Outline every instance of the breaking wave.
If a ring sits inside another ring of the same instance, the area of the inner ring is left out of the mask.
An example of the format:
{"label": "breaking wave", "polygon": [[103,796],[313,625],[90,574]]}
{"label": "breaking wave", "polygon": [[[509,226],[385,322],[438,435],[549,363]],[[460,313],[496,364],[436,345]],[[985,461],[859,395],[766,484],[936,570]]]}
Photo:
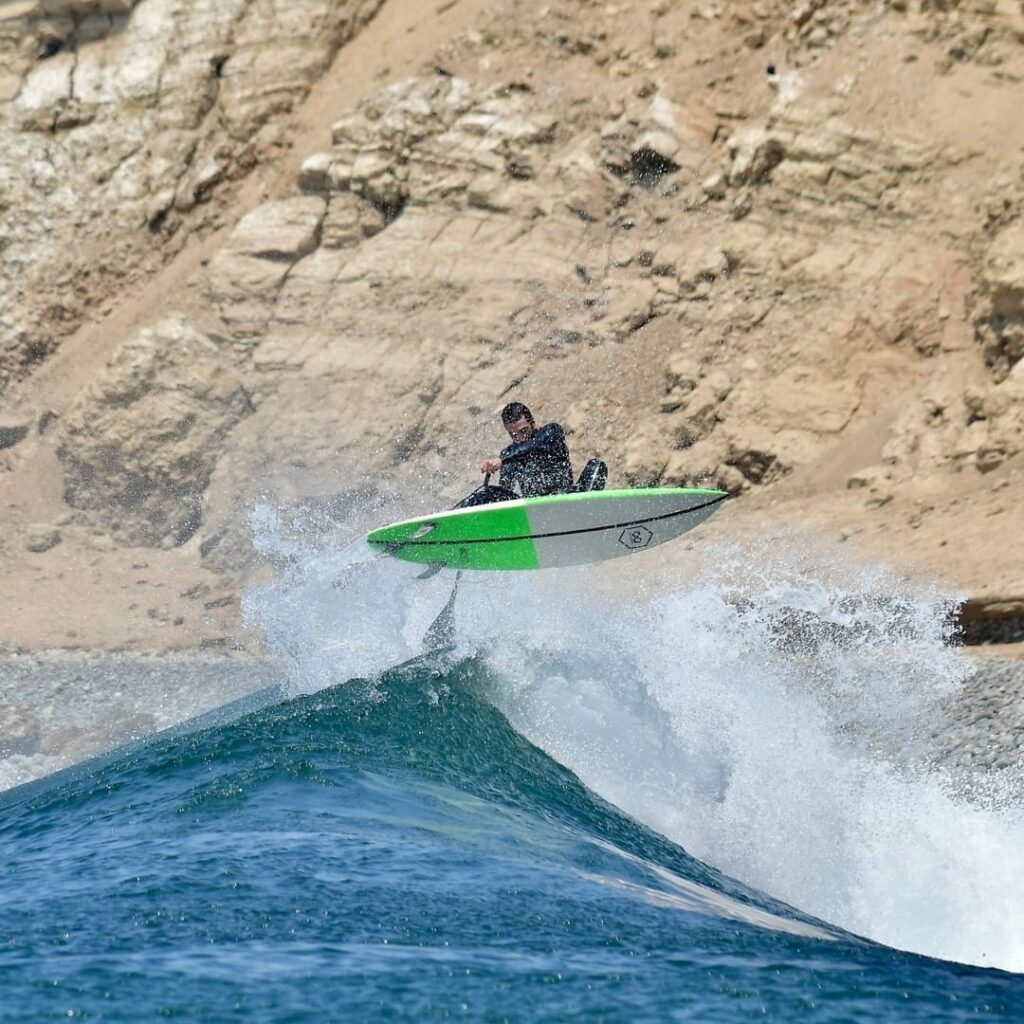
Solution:
{"label": "breaking wave", "polygon": [[[971,671],[967,659],[950,646],[954,596],[899,580],[887,568],[816,558],[795,540],[763,549],[701,549],[702,575],[684,584],[646,563],[644,591],[631,584],[629,566],[619,569],[623,593],[599,570],[463,575],[455,605],[453,659],[479,659],[488,669],[487,699],[520,734],[571,771],[591,790],[717,870],[825,922],[895,948],[964,963],[1024,971],[1024,879],[1018,867],[1024,832],[1019,770],[973,780],[942,765],[937,742],[950,726],[948,708]],[[280,569],[280,579],[247,595],[245,613],[285,664],[289,691],[306,694],[354,677],[371,677],[422,653],[424,634],[450,595],[451,576],[417,580],[415,568],[375,555],[355,538],[340,549],[306,520],[283,521],[272,507],[260,507],[254,517],[257,546]]]}

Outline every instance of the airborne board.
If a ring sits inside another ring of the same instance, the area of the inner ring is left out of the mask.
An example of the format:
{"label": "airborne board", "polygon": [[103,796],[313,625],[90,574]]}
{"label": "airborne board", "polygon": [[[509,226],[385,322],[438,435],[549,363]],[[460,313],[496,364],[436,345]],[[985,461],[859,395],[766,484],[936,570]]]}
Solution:
{"label": "airborne board", "polygon": [[371,531],[366,540],[394,557],[412,562],[457,569],[480,570],[520,570],[569,566],[595,562],[634,553],[674,539],[709,518],[728,495],[723,491],[704,489],[658,488],[646,489],[596,491],[511,500],[442,512],[434,515],[406,520]]}

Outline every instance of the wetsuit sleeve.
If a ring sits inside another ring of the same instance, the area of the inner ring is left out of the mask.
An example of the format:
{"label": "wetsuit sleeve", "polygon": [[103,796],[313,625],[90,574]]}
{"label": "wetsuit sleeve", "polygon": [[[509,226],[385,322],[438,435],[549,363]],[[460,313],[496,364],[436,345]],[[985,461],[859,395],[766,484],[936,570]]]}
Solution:
{"label": "wetsuit sleeve", "polygon": [[551,423],[538,430],[529,440],[508,446],[501,452],[500,457],[503,463],[515,462],[539,456],[545,456],[558,458],[560,454],[559,445],[564,443],[564,431],[558,423]]}

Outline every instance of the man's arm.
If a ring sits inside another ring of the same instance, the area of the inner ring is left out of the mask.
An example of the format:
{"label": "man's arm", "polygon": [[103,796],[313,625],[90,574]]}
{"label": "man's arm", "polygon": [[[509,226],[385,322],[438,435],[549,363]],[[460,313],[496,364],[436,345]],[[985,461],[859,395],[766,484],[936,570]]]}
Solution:
{"label": "man's arm", "polygon": [[538,430],[529,440],[510,445],[502,451],[500,462],[506,464],[541,454],[557,457],[560,453],[554,450],[560,443],[564,443],[564,430],[558,423],[551,423]]}

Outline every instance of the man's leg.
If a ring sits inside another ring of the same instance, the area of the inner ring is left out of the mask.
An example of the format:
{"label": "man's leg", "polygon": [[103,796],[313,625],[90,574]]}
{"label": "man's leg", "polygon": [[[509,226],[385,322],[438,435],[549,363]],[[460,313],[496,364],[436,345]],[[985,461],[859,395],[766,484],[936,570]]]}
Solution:
{"label": "man's leg", "polygon": [[586,465],[580,475],[575,488],[576,492],[600,491],[605,488],[608,475],[608,469],[606,463],[600,459],[591,459]]}

